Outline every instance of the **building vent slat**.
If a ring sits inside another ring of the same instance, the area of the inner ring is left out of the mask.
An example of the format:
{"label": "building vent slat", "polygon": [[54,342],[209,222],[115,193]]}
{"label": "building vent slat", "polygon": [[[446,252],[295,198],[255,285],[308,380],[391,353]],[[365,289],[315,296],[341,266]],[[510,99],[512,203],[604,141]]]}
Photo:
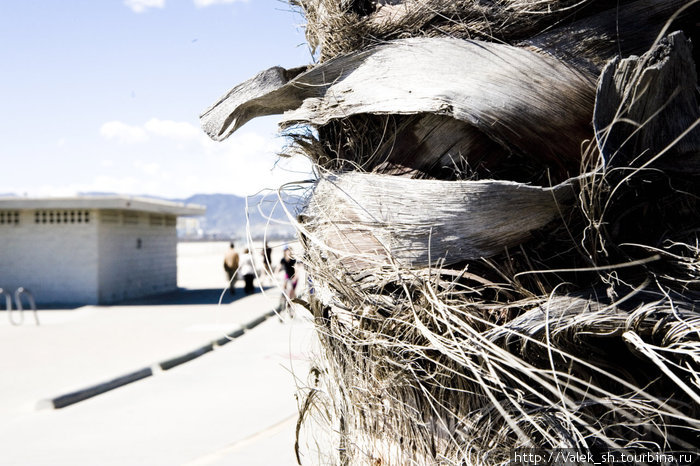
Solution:
{"label": "building vent slat", "polygon": [[37,210],[34,214],[34,224],[45,224],[47,223],[52,224],[75,224],[90,223],[90,212],[87,210],[68,210],[64,209],[62,210]]}
{"label": "building vent slat", "polygon": [[19,211],[11,211],[5,210],[0,212],[0,225],[19,225],[20,221],[20,216]]}

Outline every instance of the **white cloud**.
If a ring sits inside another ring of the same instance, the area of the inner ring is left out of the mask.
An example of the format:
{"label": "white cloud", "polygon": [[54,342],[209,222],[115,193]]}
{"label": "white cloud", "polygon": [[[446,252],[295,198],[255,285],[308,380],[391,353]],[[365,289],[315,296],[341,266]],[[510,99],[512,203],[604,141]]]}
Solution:
{"label": "white cloud", "polygon": [[134,163],[134,167],[138,168],[140,170],[149,175],[154,175],[158,174],[161,170],[160,164],[153,162],[144,162],[140,160],[136,160]]}
{"label": "white cloud", "polygon": [[136,13],[141,13],[145,12],[149,8],[165,8],[165,0],[124,0],[124,4]]}
{"label": "white cloud", "polygon": [[34,197],[66,197],[75,196],[80,193],[99,192],[111,192],[129,194],[142,192],[143,186],[142,181],[133,176],[118,177],[114,176],[99,175],[90,180],[59,185],[45,184],[39,186],[31,190],[28,195]]}
{"label": "white cloud", "polygon": [[152,118],[139,126],[117,121],[105,123],[100,130],[101,136],[110,141],[140,143],[129,147],[127,152],[118,145],[104,146],[102,153],[102,159],[95,163],[98,172],[88,186],[83,185],[80,190],[111,191],[127,194],[150,194],[168,197],[181,198],[197,193],[230,193],[243,196],[253,194],[263,189],[275,189],[288,181],[308,179],[311,171],[310,163],[302,156],[278,161],[277,154],[282,150],[285,140],[274,135],[274,126],[264,127],[259,130],[242,129],[223,142],[214,142],[196,125],[189,122]]}
{"label": "white cloud", "polygon": [[201,8],[219,4],[228,4],[236,2],[246,2],[249,0],[194,0],[194,3],[196,7]]}
{"label": "white cloud", "polygon": [[111,121],[103,124],[100,128],[100,135],[109,140],[116,140],[120,142],[130,144],[148,141],[148,135],[144,129],[136,126],[132,126],[119,121]]}
{"label": "white cloud", "polygon": [[161,120],[153,118],[145,123],[144,128],[147,131],[155,135],[176,140],[186,141],[196,139],[202,134],[202,130],[195,126],[187,122],[178,122],[170,120]]}
{"label": "white cloud", "polygon": [[223,142],[216,143],[216,148],[211,154],[222,167],[222,173],[229,173],[228,190],[223,192],[229,192],[233,190],[240,195],[249,195],[265,189],[276,189],[286,182],[307,180],[310,176],[311,170],[311,163],[304,157],[284,158],[280,159],[277,155],[283,148],[284,140],[279,137],[266,138],[260,134],[252,132],[234,133],[230,138]]}
{"label": "white cloud", "polygon": [[138,143],[148,141],[150,135],[161,137],[172,140],[184,142],[197,140],[203,136],[202,131],[197,127],[187,122],[178,122],[170,120],[161,120],[153,117],[142,126],[135,126],[119,121],[112,121],[104,123],[100,129],[100,133],[104,138],[125,143]]}

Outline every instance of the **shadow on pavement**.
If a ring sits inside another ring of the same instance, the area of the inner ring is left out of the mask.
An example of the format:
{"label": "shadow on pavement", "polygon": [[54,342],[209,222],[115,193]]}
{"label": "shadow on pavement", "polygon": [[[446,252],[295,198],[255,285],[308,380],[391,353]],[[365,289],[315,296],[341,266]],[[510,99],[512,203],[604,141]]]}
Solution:
{"label": "shadow on pavement", "polygon": [[118,302],[111,305],[124,306],[161,305],[216,305],[220,299],[222,305],[232,303],[242,298],[261,293],[260,289],[256,288],[252,295],[247,295],[239,288],[233,296],[227,289],[224,293],[222,288],[206,289],[193,289],[179,288],[178,290],[168,293]]}
{"label": "shadow on pavement", "polygon": [[[37,302],[37,309],[41,311],[50,311],[55,310],[59,311],[68,310],[76,310],[87,305],[84,303],[49,303]],[[4,300],[0,302],[0,306],[2,306],[2,309],[0,309],[0,313],[6,312],[5,304]],[[24,312],[32,312],[31,308],[27,307],[25,303]],[[13,303],[13,311],[17,311],[17,309]]]}

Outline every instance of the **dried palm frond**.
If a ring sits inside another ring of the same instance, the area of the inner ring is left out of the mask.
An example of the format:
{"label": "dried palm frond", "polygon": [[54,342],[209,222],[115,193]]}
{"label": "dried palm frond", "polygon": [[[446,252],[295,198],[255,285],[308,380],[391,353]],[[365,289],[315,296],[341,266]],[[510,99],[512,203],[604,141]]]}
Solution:
{"label": "dried palm frond", "polygon": [[696,448],[700,434],[700,115],[693,52],[685,35],[667,31],[685,27],[695,38],[698,0],[572,1],[293,0],[306,14],[309,43],[320,50],[320,63],[310,68],[272,68],[234,88],[203,115],[203,126],[213,139],[223,139],[255,116],[280,113],[292,142],[289,152],[307,155],[319,174],[302,211],[294,218],[304,249],[302,259],[314,292],[299,302],[311,310],[321,345],[300,406],[296,450],[299,463],[342,464],[508,464],[515,448],[565,448],[596,453],[615,448],[660,452]]}

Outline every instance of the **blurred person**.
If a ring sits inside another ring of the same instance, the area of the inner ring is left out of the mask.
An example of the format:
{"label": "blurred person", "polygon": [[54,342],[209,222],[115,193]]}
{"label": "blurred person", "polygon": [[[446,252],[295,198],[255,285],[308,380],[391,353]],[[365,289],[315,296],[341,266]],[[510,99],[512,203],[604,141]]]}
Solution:
{"label": "blurred person", "polygon": [[269,281],[272,277],[272,273],[271,248],[266,240],[262,250],[263,265],[265,274],[264,274],[267,279],[269,285]]}
{"label": "blurred person", "polygon": [[245,283],[244,290],[245,294],[252,294],[255,290],[254,288],[255,270],[252,257],[248,248],[246,248],[241,258],[240,265],[240,272],[244,279]]}
{"label": "blurred person", "polygon": [[280,270],[284,269],[284,278],[282,290],[285,303],[284,308],[288,310],[291,318],[293,316],[293,310],[289,303],[291,301],[296,298],[296,288],[298,280],[296,272],[296,259],[294,259],[292,254],[293,252],[289,246],[284,246],[284,255],[276,269],[275,273],[279,273]]}
{"label": "blurred person", "polygon": [[239,266],[239,255],[235,249],[235,246],[233,242],[230,242],[230,248],[226,251],[224,259],[224,269],[227,275],[228,279],[229,286],[229,290],[232,295],[235,294],[235,283],[237,279],[237,273]]}

